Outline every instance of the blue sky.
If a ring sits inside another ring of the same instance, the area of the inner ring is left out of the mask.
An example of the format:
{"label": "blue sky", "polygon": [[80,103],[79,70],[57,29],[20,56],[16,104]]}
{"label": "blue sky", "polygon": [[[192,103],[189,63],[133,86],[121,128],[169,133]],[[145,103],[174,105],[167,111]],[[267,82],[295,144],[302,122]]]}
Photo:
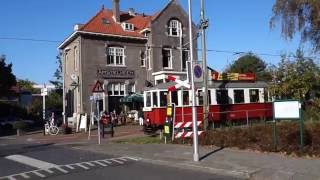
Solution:
{"label": "blue sky", "polygon": [[[57,66],[55,62],[55,58],[58,52],[57,47],[59,43],[7,40],[1,38],[21,38],[40,39],[58,41],[64,40],[73,30],[73,25],[77,23],[84,23],[97,13],[103,4],[107,8],[111,8],[111,0],[92,0],[88,1],[70,0],[53,0],[49,1],[37,0],[30,0],[26,1],[16,0],[2,1],[0,5],[0,53],[6,55],[8,62],[12,62],[14,74],[21,79],[28,79],[40,83],[47,82],[53,78],[53,74]],[[222,1],[214,0],[205,0],[206,6],[206,15],[210,22],[210,26],[207,35],[207,48],[216,50],[239,51],[259,53],[279,54],[286,52],[294,52],[299,46],[299,42],[296,37],[293,41],[286,41],[282,39],[279,29],[270,30],[269,25],[269,20],[272,14],[272,6],[275,0],[265,0],[261,1],[249,0],[226,0]],[[121,0],[121,10],[125,11],[132,7],[138,12],[152,14],[160,10],[168,3],[168,0]],[[232,53],[226,53],[209,51],[207,56],[209,66],[220,71],[239,56]],[[193,0],[193,21],[198,24],[200,15],[199,10],[200,0]],[[277,64],[280,58],[272,56],[259,56],[268,63]],[[187,11],[187,0],[179,0],[183,6]]]}

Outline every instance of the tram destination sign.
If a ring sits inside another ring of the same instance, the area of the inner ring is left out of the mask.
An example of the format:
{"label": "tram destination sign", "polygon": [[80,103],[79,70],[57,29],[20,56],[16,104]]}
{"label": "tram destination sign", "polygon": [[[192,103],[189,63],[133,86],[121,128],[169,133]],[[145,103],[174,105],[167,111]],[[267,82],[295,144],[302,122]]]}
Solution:
{"label": "tram destination sign", "polygon": [[135,76],[135,71],[126,69],[98,69],[97,71],[97,75],[99,78],[108,79],[133,79]]}

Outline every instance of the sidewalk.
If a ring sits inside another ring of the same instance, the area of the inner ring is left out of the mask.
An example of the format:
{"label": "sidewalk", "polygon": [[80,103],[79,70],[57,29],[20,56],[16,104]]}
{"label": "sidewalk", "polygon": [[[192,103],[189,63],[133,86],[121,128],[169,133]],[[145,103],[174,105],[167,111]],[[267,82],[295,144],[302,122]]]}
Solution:
{"label": "sidewalk", "polygon": [[104,141],[101,145],[75,146],[74,148],[87,150],[102,153],[124,156],[129,156],[136,157],[145,162],[187,169],[199,170],[220,175],[226,175],[246,179],[255,179],[259,180],[264,179],[272,180],[277,179],[282,180],[291,179],[296,180],[300,179],[307,180],[315,180],[320,179],[320,160],[311,160],[300,158],[293,158],[285,157],[281,155],[272,153],[267,154],[228,149],[206,148],[203,147],[199,148],[201,160],[200,162],[193,162],[193,146],[156,144],[145,144],[141,145],[133,144],[120,144]]}

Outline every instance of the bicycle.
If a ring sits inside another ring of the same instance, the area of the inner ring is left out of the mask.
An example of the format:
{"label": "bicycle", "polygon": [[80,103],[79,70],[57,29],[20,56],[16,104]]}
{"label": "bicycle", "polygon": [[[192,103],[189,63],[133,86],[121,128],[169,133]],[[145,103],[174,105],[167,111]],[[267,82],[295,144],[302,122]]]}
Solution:
{"label": "bicycle", "polygon": [[52,116],[48,119],[50,120],[46,122],[45,127],[45,132],[51,135],[57,135],[59,132],[59,128],[55,125],[54,118],[54,113],[52,113]]}

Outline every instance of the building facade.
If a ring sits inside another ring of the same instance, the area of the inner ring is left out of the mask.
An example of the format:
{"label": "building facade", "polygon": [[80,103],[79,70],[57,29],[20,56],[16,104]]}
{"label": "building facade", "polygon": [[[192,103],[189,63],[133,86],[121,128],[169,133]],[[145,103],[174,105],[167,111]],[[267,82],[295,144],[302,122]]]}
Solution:
{"label": "building facade", "polygon": [[[120,10],[120,0],[112,0],[113,6],[111,10],[103,8],[85,24],[79,24],[75,25],[73,33],[58,47],[63,57],[64,93],[64,111],[66,116],[69,117],[76,113],[89,113],[91,108],[90,96],[92,95],[92,89],[97,80],[103,82],[104,90],[103,100],[100,101],[101,110],[105,110],[109,112],[115,110],[120,112],[120,98],[132,93],[142,93],[146,87],[153,86],[165,82],[165,76],[169,74],[181,79],[185,79],[188,77],[189,43],[188,15],[176,0],[172,0],[161,10],[153,15],[148,15],[136,13],[132,8],[125,12]],[[194,54],[196,54],[197,41],[195,37],[194,42]],[[196,28],[194,28],[194,34],[196,34]]]}

